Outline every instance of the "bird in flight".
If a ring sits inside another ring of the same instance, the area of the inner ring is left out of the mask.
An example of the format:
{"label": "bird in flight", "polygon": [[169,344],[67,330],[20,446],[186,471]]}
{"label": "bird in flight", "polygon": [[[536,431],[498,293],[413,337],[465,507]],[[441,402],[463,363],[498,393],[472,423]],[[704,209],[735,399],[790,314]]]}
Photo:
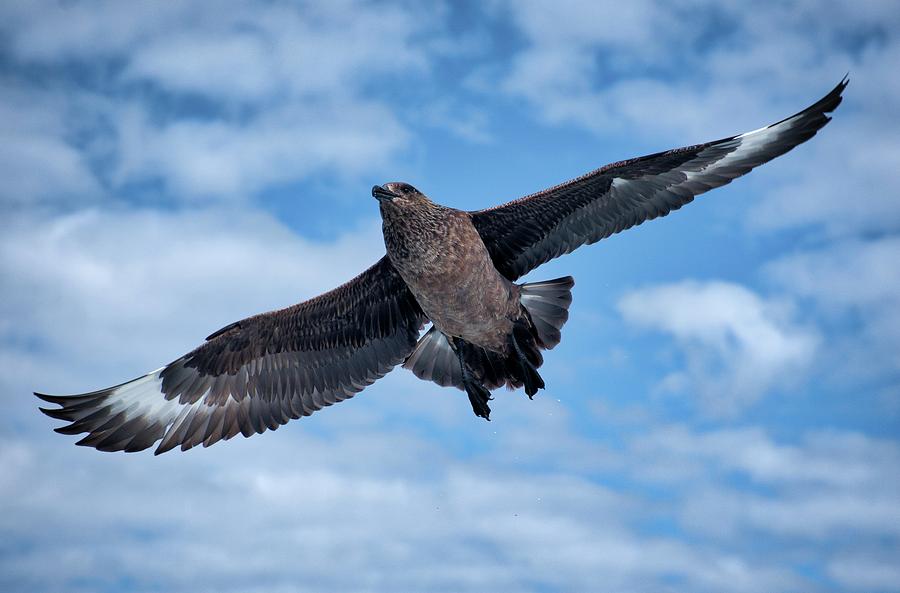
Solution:
{"label": "bird in flight", "polygon": [[[40,409],[46,414],[69,423],[55,430],[64,434],[88,433],[77,443],[105,451],[141,451],[160,441],[154,453],[210,445],[237,435],[252,436],[352,397],[401,363],[419,378],[465,391],[476,415],[489,420],[491,391],[501,386],[524,389],[529,398],[545,385],[538,371],[545,351],[557,346],[568,315],[573,277],[517,285],[516,280],[549,260],[680,208],[698,195],[725,184],[813,137],[829,120],[848,82],[846,76],[831,92],[810,107],[776,123],[748,133],[610,164],[570,181],[502,205],[471,212],[441,206],[407,183],[393,182],[372,188],[381,212],[386,256],[341,287],[299,304],[234,322],[210,335],[202,345],[160,369],[120,385],[85,394],[64,396],[34,394],[58,407]],[[420,337],[421,330],[430,322],[432,327]]]}

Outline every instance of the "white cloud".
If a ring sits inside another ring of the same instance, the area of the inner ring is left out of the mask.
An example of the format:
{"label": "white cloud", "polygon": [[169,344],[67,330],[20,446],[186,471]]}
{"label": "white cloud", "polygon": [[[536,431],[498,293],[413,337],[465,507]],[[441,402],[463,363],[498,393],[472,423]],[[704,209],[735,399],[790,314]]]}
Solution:
{"label": "white cloud", "polygon": [[[721,3],[695,2],[688,6],[650,0],[630,3],[570,1],[561,3],[511,2],[506,6],[526,39],[526,47],[515,55],[500,87],[509,95],[526,100],[547,123],[573,125],[606,137],[619,137],[653,151],[714,139],[752,129],[777,120],[815,98],[799,84],[796,71],[784,72],[784,86],[778,87],[768,61],[783,67],[785,53],[796,56],[790,44],[801,45],[804,40],[781,34],[755,42],[744,41],[745,10],[735,14]],[[826,90],[843,72],[803,72],[808,89]],[[745,57],[754,53],[766,53],[766,66],[759,57]],[[783,100],[788,89],[795,89],[790,101]],[[736,62],[745,62],[755,70],[742,69]],[[760,75],[767,76],[768,85],[759,85]],[[772,104],[783,105],[782,111],[771,111]],[[735,20],[733,30],[722,25]],[[635,154],[620,154],[617,158],[629,158]],[[663,69],[669,74],[663,78],[658,74]]]}
{"label": "white cloud", "polygon": [[531,42],[550,46],[571,45],[579,47],[601,44],[616,47],[630,47],[661,42],[658,34],[666,35],[666,30],[656,31],[646,26],[651,23],[661,24],[667,18],[668,12],[665,5],[658,6],[652,1],[643,0],[619,7],[613,2],[589,2],[578,0],[567,0],[551,6],[536,0],[512,3],[504,7]]}
{"label": "white cloud", "polygon": [[[748,591],[794,588],[802,581],[788,571],[710,547],[690,545],[662,536],[639,537],[627,526],[627,518],[640,511],[627,498],[582,478],[545,474],[538,479],[513,471],[491,471],[449,460],[425,442],[395,434],[300,436],[296,433],[166,459],[147,456],[105,456],[87,451],[6,441],[2,450],[4,512],[0,525],[4,533],[30,545],[0,560],[13,589],[63,590],[77,582],[116,582],[125,577],[135,583],[134,591],[161,588],[175,592],[210,586],[222,591],[243,590],[250,584],[294,591],[320,590],[527,591],[542,586],[575,591],[595,590],[598,571],[613,588],[628,590],[654,588],[661,579],[676,577],[696,591]],[[405,464],[392,469],[390,451],[409,452]],[[57,559],[54,572],[37,570],[48,553]]]}
{"label": "white cloud", "polygon": [[2,8],[6,32],[13,52],[24,60],[42,63],[64,60],[96,59],[125,52],[141,41],[174,23],[189,24],[196,13],[192,14],[190,2],[178,1],[161,4],[150,1],[139,1],[124,5],[113,0],[86,2],[59,3],[52,0],[39,0],[34,2],[5,4]]}
{"label": "white cloud", "polygon": [[[184,90],[182,84],[189,84],[191,91],[198,88],[185,80],[183,69],[172,50],[180,48],[193,55],[182,56],[188,63],[214,65],[213,72],[196,72],[200,80],[221,80],[227,73],[219,69],[226,57],[237,58],[242,66],[247,56],[255,53],[254,38],[264,41],[272,54],[258,57],[273,64],[284,58],[294,65],[337,66],[333,75],[343,76],[349,63],[363,69],[374,61],[387,70],[407,67],[412,61],[421,64],[419,55],[409,47],[409,34],[424,32],[435,24],[429,19],[439,16],[440,10],[417,4],[375,6],[358,0],[341,0],[325,4],[306,2],[289,4],[239,0],[229,3],[229,10],[213,11],[202,1],[178,0],[161,4],[150,1],[133,2],[127,7],[110,0],[91,0],[61,4],[51,0],[3,6],[4,21],[13,54],[21,60],[45,64],[68,60],[100,60],[110,58],[132,58],[139,63],[135,73]],[[388,48],[374,26],[391,24],[392,42]],[[209,45],[213,39],[223,43],[221,57]],[[275,71],[275,75],[284,76],[289,73]]]}
{"label": "white cloud", "polygon": [[[652,136],[656,143],[669,137],[687,144],[716,137],[683,137],[697,135],[736,133],[742,129],[721,129],[722,123],[732,127],[759,113],[757,106],[764,97],[746,97],[747,83],[741,72],[728,71],[708,82],[699,81],[696,75],[713,65],[721,44],[712,32],[723,28],[714,21],[736,18],[718,4],[699,2],[688,8],[650,0],[628,4],[627,9],[614,2],[581,2],[577,0],[549,5],[537,2],[517,2],[507,5],[529,44],[514,60],[503,87],[506,92],[525,99],[550,123],[572,123],[598,133]],[[672,65],[686,75],[664,80],[654,75],[655,69]],[[765,120],[745,124],[758,127]],[[741,38],[733,32],[726,35]]]}
{"label": "white cloud", "polygon": [[[231,3],[228,10],[208,11],[199,2],[139,3],[124,10],[117,3],[93,2],[6,7],[11,61],[22,69],[35,62],[48,71],[81,72],[79,76],[59,77],[53,85],[33,85],[23,76],[9,81],[36,119],[51,120],[53,126],[21,126],[3,132],[8,146],[17,146],[0,154],[0,172],[24,171],[3,194],[35,199],[97,190],[101,180],[123,195],[132,184],[159,181],[175,200],[220,197],[246,199],[271,186],[296,181],[317,173],[343,177],[379,169],[407,145],[409,133],[397,114],[381,96],[406,77],[427,75],[431,58],[429,46],[415,40],[441,37],[434,11],[413,4],[376,6],[353,0],[298,6],[252,2]],[[82,163],[97,160],[96,175]]]}
{"label": "white cloud", "polygon": [[876,558],[864,556],[857,553],[845,557],[837,558],[828,564],[828,574],[848,590],[869,591],[873,590],[890,591],[900,591],[900,569],[897,565],[895,557],[887,558]]}
{"label": "white cloud", "polygon": [[897,264],[900,259],[900,238],[891,235],[868,240],[858,239],[832,243],[816,250],[802,251],[771,262],[766,268],[769,277],[782,288],[812,304],[812,312],[818,313],[834,335],[826,342],[828,348],[823,352],[821,375],[838,379],[841,385],[852,381],[885,379],[896,388],[896,374],[900,369],[896,354],[900,349],[900,277]]}
{"label": "white cloud", "polygon": [[[865,559],[873,568],[884,572],[890,565],[883,556],[887,550],[900,550],[900,483],[896,469],[900,466],[900,449],[894,441],[873,438],[857,433],[829,430],[804,432],[789,442],[779,441],[758,427],[696,431],[677,425],[638,434],[629,443],[627,459],[620,471],[631,472],[639,481],[651,484],[675,497],[679,524],[694,536],[715,541],[724,548],[751,537],[756,541],[788,541],[781,553],[838,563],[852,553]],[[826,551],[818,546],[832,546]]]}
{"label": "white cloud", "polygon": [[445,130],[457,137],[473,143],[484,144],[491,142],[492,137],[489,131],[489,119],[483,111],[462,107],[447,99],[440,99],[430,102],[421,113],[420,118],[425,125],[439,129]]}
{"label": "white cloud", "polygon": [[0,193],[0,200],[7,203],[22,205],[40,200],[69,201],[75,196],[96,195],[101,191],[82,153],[66,139],[68,110],[64,101],[46,96],[36,96],[3,84],[0,89],[0,175],[4,180]]}
{"label": "white cloud", "polygon": [[[508,93],[524,98],[552,123],[568,122],[599,132],[651,133],[658,142],[661,133],[674,131],[689,135],[746,131],[734,125],[758,127],[768,118],[788,115],[761,111],[775,100],[786,109],[802,107],[812,88],[835,82],[845,70],[889,65],[890,42],[879,45],[880,38],[893,39],[897,17],[887,3],[871,2],[857,13],[854,3],[830,2],[827,10],[818,2],[784,4],[763,1],[755,10],[703,0],[679,6],[650,0],[632,3],[626,8],[614,2],[583,2],[575,0],[549,5],[538,2],[511,2],[504,5],[526,40],[526,47],[514,59],[504,87]],[[857,59],[849,41],[859,39],[869,51]],[[686,139],[691,143],[716,137]],[[657,72],[664,69],[670,76],[660,77]]]}
{"label": "white cloud", "polygon": [[246,123],[199,119],[183,119],[161,126],[151,124],[140,109],[127,111],[119,122],[119,155],[113,177],[117,184],[146,181],[161,181],[172,194],[184,200],[221,196],[244,199],[267,187],[303,178],[313,173],[324,172],[337,177],[346,177],[383,167],[407,142],[408,134],[390,110],[379,104],[367,101],[333,101],[274,107]]}
{"label": "white cloud", "polygon": [[[11,288],[0,306],[0,335],[14,345],[35,343],[55,354],[58,365],[73,368],[90,361],[96,371],[127,367],[137,374],[151,370],[197,345],[206,335],[229,322],[263,311],[289,305],[344,283],[374,262],[383,249],[380,231],[374,222],[323,244],[302,239],[270,217],[255,211],[233,210],[171,212],[90,210],[62,217],[25,216],[5,224],[0,244],[0,273]],[[63,386],[33,385],[51,391]],[[78,386],[67,386],[65,390],[79,390]]]}
{"label": "white cloud", "polygon": [[755,401],[772,389],[789,385],[801,376],[816,351],[818,339],[813,331],[799,327],[791,321],[783,306],[776,302],[767,301],[740,285],[721,282],[685,282],[651,287],[631,292],[621,298],[618,307],[625,320],[633,324],[670,334],[678,341],[687,369],[666,376],[660,388],[667,391],[686,392],[696,391],[705,407],[711,412],[730,414]]}
{"label": "white cloud", "polygon": [[136,52],[126,68],[125,77],[161,83],[171,91],[202,94],[217,98],[243,98],[249,100],[260,100],[277,91],[281,81],[267,55],[270,50],[266,38],[247,32],[202,36],[183,32],[178,36],[162,37],[154,40]]}
{"label": "white cloud", "polygon": [[[412,39],[434,29],[433,14],[414,5],[400,6],[390,4],[375,6],[353,0],[324,4],[309,3],[297,9],[284,5],[264,5],[246,3],[202,23],[173,24],[172,30],[136,47],[126,69],[125,77],[146,80],[173,92],[199,93],[216,100],[263,100],[278,92],[299,101],[308,96],[354,94],[378,76],[426,70],[428,66],[428,51]],[[391,42],[386,45],[382,32],[388,27]]]}
{"label": "white cloud", "polygon": [[866,311],[894,304],[900,297],[900,268],[896,265],[900,250],[900,237],[887,236],[871,240],[854,240],[831,244],[826,248],[789,255],[770,263],[767,269],[772,278],[796,294],[819,301],[823,306],[841,308],[851,307]]}
{"label": "white cloud", "polygon": [[[743,475],[760,485],[772,485],[794,488],[855,490],[860,493],[885,487],[892,488],[900,484],[891,485],[885,482],[885,475],[900,463],[900,450],[895,443],[872,438],[856,433],[823,430],[806,434],[800,442],[791,444],[777,442],[766,432],[758,428],[735,428],[696,433],[681,425],[660,428],[635,440],[637,450],[648,458],[648,464],[641,467],[638,472],[654,478],[667,479],[667,469],[678,464],[678,459],[689,459]],[[675,472],[678,479],[695,479],[699,476],[691,472]]]}
{"label": "white cloud", "polygon": [[[849,551],[882,576],[890,571],[886,553],[896,549],[899,488],[895,471],[900,455],[897,444],[850,433],[829,431],[809,433],[793,444],[780,442],[756,427],[699,432],[680,427],[636,430],[608,462],[609,477],[594,478],[570,465],[536,470],[529,459],[536,454],[552,459],[594,454],[566,438],[575,429],[571,422],[531,424],[533,434],[548,433],[536,442],[485,439],[466,425],[461,436],[487,453],[461,457],[431,435],[339,424],[324,429],[315,416],[275,434],[222,444],[210,449],[158,458],[147,455],[106,455],[61,444],[61,436],[24,440],[6,436],[0,451],[0,533],[25,545],[0,559],[11,589],[67,590],[76,582],[129,579],[137,590],[247,589],[248,584],[290,591],[325,590],[528,591],[540,587],[574,591],[596,591],[596,573],[615,590],[655,590],[675,578],[689,591],[817,590],[815,584],[790,569],[784,559],[803,557],[810,548],[803,541],[830,542],[831,574],[840,581],[848,580],[859,564],[844,565]],[[384,392],[352,402],[359,409],[398,405],[411,395]],[[678,531],[647,529],[657,517],[675,517]],[[758,544],[743,538],[749,530],[775,548],[760,553]],[[516,448],[521,457],[495,458],[490,449]],[[57,558],[54,571],[38,570],[47,555]],[[755,492],[738,486],[745,479],[765,488]],[[874,552],[859,558],[860,546],[870,546]],[[528,415],[516,419],[529,431]],[[647,492],[666,492],[663,500]]]}

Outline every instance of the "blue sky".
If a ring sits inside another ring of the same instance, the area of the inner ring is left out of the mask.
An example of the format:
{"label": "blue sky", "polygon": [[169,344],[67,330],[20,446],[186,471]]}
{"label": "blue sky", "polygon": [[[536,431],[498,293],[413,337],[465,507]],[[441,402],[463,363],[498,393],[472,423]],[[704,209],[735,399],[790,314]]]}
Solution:
{"label": "blue sky", "polygon": [[[393,591],[900,591],[900,233],[900,149],[895,131],[900,109],[900,13],[893,2],[794,1],[741,5],[708,0],[611,2],[368,3],[351,0],[319,4],[248,1],[228,3],[23,2],[0,7],[0,381],[0,590],[16,591]],[[181,454],[100,454],[50,430],[56,423],[38,413],[31,392],[78,393],[119,383],[175,359],[225,323],[315,295],[349,279],[384,253],[372,184],[403,179],[447,206],[475,209],[530,193],[616,160],[747,131],[781,119],[820,98],[849,70],[851,83],[832,123],[806,145],[675,213],[550,263],[528,278],[577,277],[570,322],[541,372],[549,387],[530,402],[522,393],[497,392],[490,424],[475,418],[463,393],[426,384],[401,369],[342,404],[264,435]]]}

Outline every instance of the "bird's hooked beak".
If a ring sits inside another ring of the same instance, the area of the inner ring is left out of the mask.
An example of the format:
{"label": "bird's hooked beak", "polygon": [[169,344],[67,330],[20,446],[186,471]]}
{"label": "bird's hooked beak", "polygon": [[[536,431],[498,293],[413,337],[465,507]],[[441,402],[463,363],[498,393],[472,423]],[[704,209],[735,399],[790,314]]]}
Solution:
{"label": "bird's hooked beak", "polygon": [[388,190],[382,186],[375,185],[372,189],[372,196],[381,202],[390,202],[395,198],[400,196],[393,192]]}

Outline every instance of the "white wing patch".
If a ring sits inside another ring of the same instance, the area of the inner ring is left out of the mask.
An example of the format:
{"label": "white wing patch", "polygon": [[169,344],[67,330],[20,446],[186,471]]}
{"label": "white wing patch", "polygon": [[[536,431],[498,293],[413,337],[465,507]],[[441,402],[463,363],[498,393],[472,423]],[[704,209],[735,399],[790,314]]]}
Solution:
{"label": "white wing patch", "polygon": [[153,418],[165,425],[169,425],[176,417],[180,406],[177,401],[168,401],[162,392],[160,374],[163,367],[144,376],[116,388],[111,389],[107,397],[111,414],[125,413],[125,422],[135,417]]}
{"label": "white wing patch", "polygon": [[698,153],[696,157],[669,172],[648,175],[635,179],[614,178],[609,192],[614,196],[623,191],[643,199],[643,208],[648,214],[648,218],[652,219],[682,205],[673,203],[663,198],[667,194],[673,194],[690,200],[695,196],[726,184],[793,147],[793,143],[786,142],[784,147],[779,146],[783,136],[797,124],[803,112],[780,122],[738,135],[731,139],[712,145]]}
{"label": "white wing patch", "polygon": [[[73,423],[55,430],[64,434],[90,433],[77,444],[92,446],[103,451],[140,451],[163,439],[155,453],[162,453],[180,444],[183,451],[201,442],[205,446],[220,439],[228,439],[239,431],[236,420],[237,408],[249,408],[249,397],[240,402],[231,399],[223,406],[211,406],[206,403],[206,392],[193,403],[181,403],[177,398],[167,399],[162,391],[161,368],[142,377],[112,388],[79,396],[56,396],[36,394],[46,401],[63,405],[63,409],[41,409],[47,414]],[[210,421],[220,423],[212,433],[216,438],[197,439],[201,435],[207,435]],[[233,422],[225,427],[226,418]]]}

